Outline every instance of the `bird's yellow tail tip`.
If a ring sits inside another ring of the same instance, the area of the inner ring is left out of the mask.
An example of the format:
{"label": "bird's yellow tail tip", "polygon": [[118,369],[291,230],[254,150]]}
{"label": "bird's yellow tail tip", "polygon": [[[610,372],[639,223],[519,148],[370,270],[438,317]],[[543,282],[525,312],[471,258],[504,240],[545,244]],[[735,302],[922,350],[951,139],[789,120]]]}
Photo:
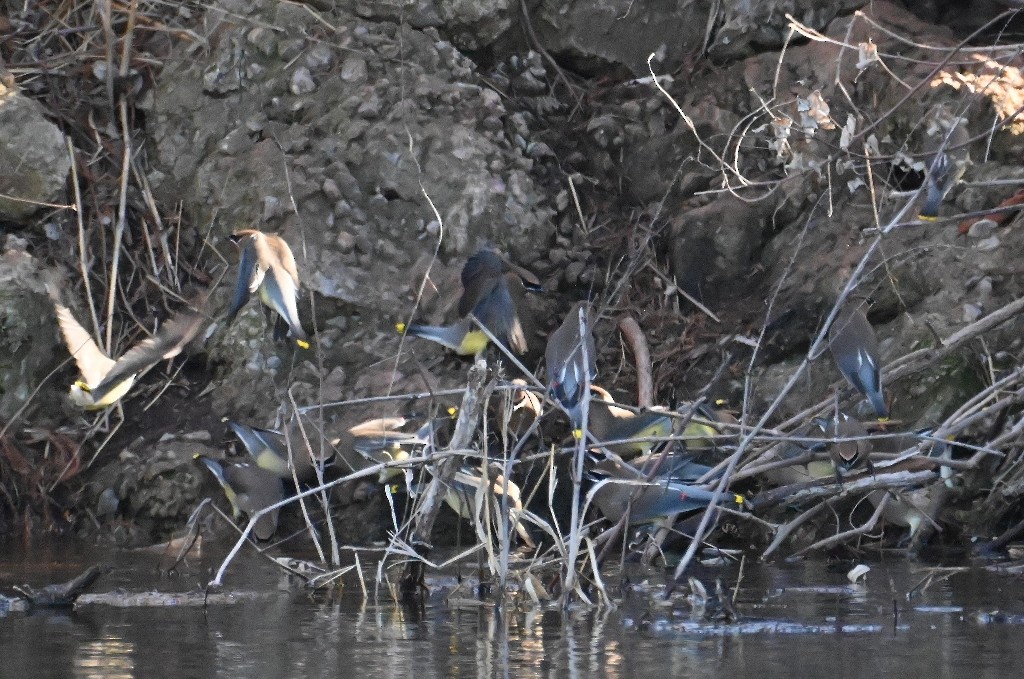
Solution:
{"label": "bird's yellow tail tip", "polygon": [[887,417],[878,417],[877,419],[879,423],[886,423],[890,421],[890,417],[886,416]]}
{"label": "bird's yellow tail tip", "polygon": [[927,222],[933,222],[937,221],[938,217],[929,215],[919,214],[918,217],[919,220]]}
{"label": "bird's yellow tail tip", "polygon": [[406,324],[402,322],[397,322],[394,327],[399,334],[404,334],[406,329]]}
{"label": "bird's yellow tail tip", "polygon": [[296,339],[296,343],[300,348],[305,349],[309,349],[311,345],[308,341],[303,340],[299,339]]}
{"label": "bird's yellow tail tip", "polygon": [[78,387],[84,392],[89,393],[91,392],[91,388],[88,384],[81,380],[77,380],[74,384]]}

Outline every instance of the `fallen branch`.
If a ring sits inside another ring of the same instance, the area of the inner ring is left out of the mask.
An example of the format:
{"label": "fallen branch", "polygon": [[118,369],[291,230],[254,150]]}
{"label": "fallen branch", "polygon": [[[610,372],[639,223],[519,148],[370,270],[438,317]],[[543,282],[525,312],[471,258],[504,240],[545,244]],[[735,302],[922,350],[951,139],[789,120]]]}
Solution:
{"label": "fallen branch", "polygon": [[647,341],[637,321],[630,316],[625,316],[618,323],[619,328],[626,338],[634,356],[637,377],[638,405],[642,408],[650,408],[653,404],[653,383],[651,369],[651,358]]}

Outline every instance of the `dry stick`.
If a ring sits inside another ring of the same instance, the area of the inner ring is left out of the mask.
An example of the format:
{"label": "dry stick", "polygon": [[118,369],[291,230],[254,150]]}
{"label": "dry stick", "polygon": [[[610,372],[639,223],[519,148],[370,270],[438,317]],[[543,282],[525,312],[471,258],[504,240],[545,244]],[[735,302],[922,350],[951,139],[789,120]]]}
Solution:
{"label": "dry stick", "polygon": [[716,322],[721,324],[721,319],[705,305],[684,290],[678,286],[678,284],[655,266],[651,261],[645,262],[645,267],[651,271],[657,276],[677,294],[681,296],[692,304],[700,311]]}
{"label": "dry stick", "polygon": [[632,317],[627,315],[620,320],[618,325],[633,352],[637,375],[638,404],[639,408],[650,408],[653,404],[653,385],[651,371],[651,359],[648,344],[644,335],[636,320]]}
{"label": "dry stick", "polygon": [[[423,494],[412,529],[411,542],[415,546],[417,555],[429,546],[434,522],[444,498],[445,490],[450,484],[461,463],[459,456],[449,456],[436,463],[433,477]],[[470,370],[466,387],[449,449],[467,449],[472,441],[480,418],[482,407],[493,385],[487,382],[487,362],[483,359],[478,359]],[[402,589],[408,594],[413,593],[422,581],[424,560],[420,559],[408,562]]]}
{"label": "dry stick", "polygon": [[826,508],[831,506],[829,499],[816,504],[803,512],[779,528],[773,540],[761,555],[760,560],[765,562],[797,528],[818,514]]}
{"label": "dry stick", "polygon": [[100,22],[103,27],[106,70],[106,86],[108,102],[111,114],[115,113],[114,84],[114,45],[116,38],[113,29],[111,13],[112,9],[112,0],[100,0],[98,9]]}
{"label": "dry stick", "polygon": [[[163,256],[162,258],[167,268],[167,273],[176,290],[180,291],[181,287],[176,271],[171,259],[165,233],[165,227],[146,175],[138,170],[137,165],[133,163],[132,170],[134,178],[139,187],[141,195],[154,222],[155,229],[159,235],[159,242]],[[151,251],[150,255],[152,264],[154,268],[153,275],[157,277],[157,266],[155,257]],[[148,228],[144,232],[148,244],[150,238]]]}
{"label": "dry stick", "polygon": [[80,268],[93,327],[93,334],[97,339],[101,339],[100,327],[91,289],[91,285],[88,271],[87,254],[81,192],[77,170],[77,159],[70,138],[66,138],[67,147],[71,162],[72,187],[74,194],[78,232],[79,260]]}
{"label": "dry stick", "polygon": [[[581,529],[580,494],[584,471],[588,435],[589,413],[591,397],[591,384],[589,371],[584,370],[583,398],[581,405],[581,429],[584,433],[577,442],[573,467],[573,493],[571,509],[569,542],[563,582],[562,600],[561,602],[563,610],[567,609],[572,592],[576,589],[576,565],[581,539]],[[584,339],[590,331],[586,326],[586,316],[584,308],[580,308],[578,321],[579,325],[579,336]],[[586,341],[580,343],[581,365],[588,366],[590,358]]]}
{"label": "dry stick", "polygon": [[995,397],[996,392],[1008,389],[1010,385],[1016,383],[1024,374],[1024,367],[1019,366],[1013,372],[1001,379],[995,381],[988,387],[972,397],[955,410],[937,430],[939,437],[943,435],[942,427],[980,410],[985,402]]}
{"label": "dry stick", "polygon": [[[888,473],[879,473],[872,475],[863,475],[858,478],[844,481],[842,486],[826,479],[790,485],[770,490],[759,495],[754,502],[755,510],[759,513],[780,504],[789,506],[819,498],[829,498],[839,495],[847,495],[854,492],[882,489],[886,490],[930,482],[938,477],[936,470],[921,470],[917,471],[901,470]],[[941,467],[940,460],[935,459],[935,468]]]}
{"label": "dry stick", "polygon": [[[319,495],[329,529],[331,539],[332,555],[331,565],[337,567],[340,563],[340,556],[333,524],[331,517],[327,491],[325,490]],[[304,500],[299,500],[300,508],[312,541],[322,562],[326,562],[325,555],[315,527]],[[284,426],[285,442],[292,474],[292,481],[296,489],[300,488],[295,459],[297,453],[289,435],[289,428]],[[312,461],[312,446],[304,427],[301,416],[295,415],[296,423],[305,448],[301,454],[309,455]],[[318,485],[324,485],[323,471],[321,465],[313,463]],[[293,410],[297,407],[292,391],[293,385],[287,391],[288,400]],[[322,450],[324,438],[322,432],[318,432]]]}
{"label": "dry stick", "polygon": [[818,541],[797,551],[794,556],[800,555],[810,551],[820,549],[843,542],[848,539],[855,536],[864,534],[874,529],[878,521],[891,499],[891,493],[886,493],[883,498],[879,503],[871,517],[862,525]]}
{"label": "dry stick", "polygon": [[109,289],[107,304],[105,346],[108,355],[112,355],[112,338],[113,316],[118,286],[118,272],[122,237],[125,228],[128,179],[131,162],[131,144],[126,100],[122,97],[119,102],[119,108],[123,149],[117,224],[115,228],[110,276],[108,283]]}
{"label": "dry stick", "polygon": [[[387,395],[345,400],[325,403],[321,405],[316,405],[300,407],[297,412],[303,414],[308,411],[320,408],[337,407],[343,407],[356,405],[403,400],[411,400],[429,398],[440,396],[450,396],[464,393],[465,389],[448,389],[444,390],[418,392],[409,394]],[[498,387],[501,388],[513,388],[511,387]]]}

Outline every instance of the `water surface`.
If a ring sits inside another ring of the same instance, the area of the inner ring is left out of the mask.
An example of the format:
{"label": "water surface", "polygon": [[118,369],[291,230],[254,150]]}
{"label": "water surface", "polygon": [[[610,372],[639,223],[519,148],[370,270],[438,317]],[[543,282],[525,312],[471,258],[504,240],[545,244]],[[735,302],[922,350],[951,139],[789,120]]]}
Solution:
{"label": "water surface", "polygon": [[[457,583],[453,573],[430,580],[434,593],[421,610],[391,603],[384,588],[365,602],[352,578],[343,595],[330,598],[287,587],[268,562],[248,555],[233,565],[226,587],[261,593],[257,601],[221,606],[122,608],[90,604],[77,610],[10,613],[0,619],[0,677],[163,677],[167,679],[221,677],[655,677],[929,677],[1012,677],[1024,674],[1024,588],[1020,579],[989,573],[976,567],[935,582],[908,601],[907,596],[927,575],[923,567],[900,560],[872,564],[865,585],[854,585],[819,561],[779,566],[744,565],[736,602],[739,623],[712,622],[693,616],[682,593],[667,602],[646,593],[663,591],[661,571],[631,568],[623,590],[617,572],[608,572],[608,583],[619,600],[616,610],[573,609],[564,614],[554,606],[500,612],[489,604],[449,604],[444,594]],[[101,560],[115,564],[115,571],[98,582],[97,591],[185,591],[201,588],[219,561],[212,558],[187,563],[172,576],[159,571],[157,557],[145,554],[64,548],[26,552],[6,548],[0,552],[0,593],[11,594],[12,583],[42,584],[69,579],[86,566]],[[734,584],[740,572],[737,565],[698,574],[713,592],[715,577]]]}

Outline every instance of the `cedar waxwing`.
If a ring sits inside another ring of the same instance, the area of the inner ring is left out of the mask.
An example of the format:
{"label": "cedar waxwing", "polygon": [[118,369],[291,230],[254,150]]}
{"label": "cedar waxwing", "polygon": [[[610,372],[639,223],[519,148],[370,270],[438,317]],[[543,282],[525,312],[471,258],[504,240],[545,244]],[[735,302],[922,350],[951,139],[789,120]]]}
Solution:
{"label": "cedar waxwing", "polygon": [[629,459],[650,452],[659,442],[644,439],[667,437],[672,433],[672,418],[663,412],[655,411],[646,411],[639,413],[615,406],[611,395],[602,388],[592,384],[592,388],[602,399],[591,399],[589,408],[588,427],[593,437],[602,442],[637,439],[608,445],[607,449],[625,459]]}
{"label": "cedar waxwing", "polygon": [[[431,444],[435,420],[429,420],[415,432],[411,433],[399,430],[408,422],[404,417],[386,417],[368,420],[351,427],[330,443],[344,462],[343,474],[376,465],[407,460],[412,456],[407,448]],[[403,475],[403,469],[396,467],[389,467],[381,470],[378,478],[381,483],[386,483],[391,479]]]}
{"label": "cedar waxwing", "polygon": [[[882,490],[872,491],[867,497],[876,508],[888,491],[893,493],[881,516],[889,523],[907,528],[908,532],[903,542],[912,540],[922,525],[935,519],[931,516],[939,507],[935,505],[935,500],[942,502],[941,495],[954,486],[952,468],[943,465],[940,469],[941,479],[921,488],[889,491]],[[934,458],[951,459],[952,448],[949,442],[935,442],[927,456]],[[920,440],[915,434],[892,439],[891,448],[896,452],[902,451]]]}
{"label": "cedar waxwing", "polygon": [[738,421],[733,414],[725,410],[717,409],[705,403],[701,403],[695,410],[692,417],[683,430],[683,441],[688,451],[700,453],[715,449],[720,443],[725,429],[713,423],[738,425]]}
{"label": "cedar waxwing", "polygon": [[282,435],[276,432],[229,421],[228,424],[257,466],[272,473],[279,478],[291,481],[293,477],[293,467],[295,476],[300,482],[307,482],[315,478],[315,466],[312,459],[299,442],[293,439],[293,458],[290,462],[286,443]]}
{"label": "cedar waxwing", "polygon": [[[614,473],[598,480],[602,484],[593,491],[593,502],[607,519],[614,523],[620,521],[629,507],[629,525],[649,524],[673,515],[686,513],[707,507],[715,492],[673,480],[657,479],[648,483],[641,478],[634,478],[630,472],[619,475]],[[726,491],[722,496],[722,506],[742,509],[746,503],[743,496]]]}
{"label": "cedar waxwing", "polygon": [[832,442],[828,449],[835,467],[837,480],[842,474],[862,466],[873,472],[873,468],[869,458],[872,448],[872,442],[868,439],[870,435],[865,426],[858,420],[839,411],[832,419],[817,418],[813,421],[820,427],[825,435],[830,438],[851,439]]}
{"label": "cedar waxwing", "polygon": [[863,395],[868,398],[875,412],[880,419],[888,419],[889,411],[882,393],[879,350],[877,337],[865,314],[866,301],[860,298],[850,298],[844,303],[829,330],[828,336],[830,349],[838,368],[846,379]]}
{"label": "cedar waxwing", "polygon": [[[835,476],[835,467],[830,460],[819,460],[815,459],[803,464],[795,464],[778,467],[764,471],[763,475],[771,483],[778,486],[783,486],[814,481]],[[811,443],[782,441],[770,447],[756,462],[757,465],[779,462],[803,457],[811,453],[824,452],[828,446],[824,441],[816,444]],[[816,424],[823,429],[828,427],[827,420],[823,420],[805,423],[793,432],[793,437],[805,439],[812,438],[812,430]]]}
{"label": "cedar waxwing", "polygon": [[446,326],[433,326],[396,324],[398,331],[437,342],[461,355],[481,354],[490,340],[467,317],[470,313],[500,341],[516,353],[521,354],[527,350],[526,340],[509,286],[510,280],[526,284],[535,289],[539,288],[539,281],[527,271],[513,264],[498,252],[486,248],[477,252],[467,260],[461,272],[463,291],[458,303],[459,322]]}
{"label": "cedar waxwing", "polygon": [[[456,472],[451,485],[446,490],[444,501],[462,518],[472,520],[476,513],[476,492],[483,492],[484,484],[483,476],[478,469],[463,468]],[[525,545],[531,549],[536,546],[525,526],[520,520],[523,510],[521,491],[517,484],[509,480],[507,484],[509,504],[509,519]],[[498,508],[506,485],[502,474],[490,474],[491,488],[490,498]],[[496,512],[491,516],[497,516]]]}
{"label": "cedar waxwing", "polygon": [[[770,481],[773,485],[782,486],[815,481],[825,478],[835,478],[836,473],[834,464],[830,461],[820,460],[813,460],[804,464],[794,464],[771,469],[764,472],[764,477]],[[772,447],[765,456],[759,459],[758,463],[769,463],[775,461],[790,460],[802,457],[810,452],[814,452],[814,448],[806,448],[799,444],[783,442]]]}
{"label": "cedar waxwing", "polygon": [[937,219],[939,209],[942,201],[951,188],[962,178],[970,161],[969,148],[970,135],[963,120],[954,120],[952,131],[947,134],[948,127],[939,127],[938,136],[936,143],[937,151],[929,165],[926,180],[926,201],[919,214],[919,219],[926,221],[933,221]]}
{"label": "cedar waxwing", "polygon": [[[712,467],[694,462],[691,455],[670,454],[666,455],[664,460],[659,463],[662,454],[657,452],[635,458],[626,464],[638,473],[639,478],[646,478],[647,473],[658,464],[656,474],[658,478],[684,482],[693,482],[712,471]],[[603,461],[595,465],[595,469],[599,470],[606,469],[606,465]],[[619,471],[612,475],[622,475]]]}
{"label": "cedar waxwing", "polygon": [[[224,466],[216,460],[199,454],[195,458],[199,460],[215,475],[231,505],[236,521],[240,519],[242,514],[251,515],[284,499],[284,489],[281,479],[272,473],[255,465],[246,463]],[[253,530],[253,534],[256,539],[262,541],[269,540],[276,531],[278,520],[279,510],[275,509],[259,518]]]}
{"label": "cedar waxwing", "polygon": [[[130,389],[139,373],[160,361],[176,357],[207,323],[206,317],[198,311],[183,311],[168,319],[155,334],[141,341],[115,361],[109,358],[64,305],[60,303],[57,291],[49,285],[48,290],[53,301],[58,323],[67,346],[77,365],[82,377],[70,387],[71,401],[88,410],[97,410],[108,407],[123,397]],[[201,305],[204,300],[200,299],[196,303]]]}
{"label": "cedar waxwing", "polygon": [[[324,463],[338,466],[344,475],[379,464],[408,458],[410,453],[403,447],[429,443],[430,422],[414,434],[398,430],[408,421],[400,417],[368,419],[350,428],[339,437],[330,441]],[[290,437],[293,442],[293,459],[290,464],[286,443],[282,434],[229,421],[230,426],[258,466],[283,479],[291,480],[294,466],[295,477],[302,483],[315,479],[314,461],[301,444],[301,436],[297,433]],[[399,468],[381,470],[380,479],[383,482],[402,473]]]}
{"label": "cedar waxwing", "polygon": [[233,298],[226,319],[229,324],[249,299],[252,293],[258,291],[268,319],[276,312],[273,335],[275,341],[283,341],[289,333],[299,347],[309,348],[308,336],[300,324],[297,306],[300,283],[294,256],[287,243],[279,236],[250,229],[246,229],[234,233],[228,238],[240,248],[239,272]]}
{"label": "cedar waxwing", "polygon": [[460,356],[481,354],[488,345],[489,341],[486,335],[474,325],[470,319],[466,318],[454,324],[446,326],[432,326],[416,324],[405,325],[400,323],[396,326],[399,332],[404,332],[409,335],[426,339],[436,342],[450,349]]}
{"label": "cedar waxwing", "polygon": [[472,313],[482,325],[488,328],[497,339],[518,354],[526,353],[527,348],[526,339],[518,317],[516,306],[510,290],[508,277],[521,277],[527,272],[519,267],[515,267],[504,257],[494,250],[483,248],[468,259],[461,272],[463,292],[458,304],[460,318]]}
{"label": "cedar waxwing", "polygon": [[[590,325],[590,305],[586,302],[578,302],[571,309],[560,326],[549,335],[545,355],[545,360],[549,386],[553,394],[569,413],[574,427],[580,426],[581,406],[588,374],[590,383],[597,377],[596,348]],[[580,337],[580,313],[582,309],[586,336]],[[586,353],[586,361],[584,361],[584,348]]]}
{"label": "cedar waxwing", "polygon": [[542,413],[541,401],[538,395],[529,389],[524,379],[516,378],[511,382],[516,388],[507,392],[508,399],[505,411],[499,410],[502,415],[502,420],[507,420],[507,432],[519,436],[524,435]]}

